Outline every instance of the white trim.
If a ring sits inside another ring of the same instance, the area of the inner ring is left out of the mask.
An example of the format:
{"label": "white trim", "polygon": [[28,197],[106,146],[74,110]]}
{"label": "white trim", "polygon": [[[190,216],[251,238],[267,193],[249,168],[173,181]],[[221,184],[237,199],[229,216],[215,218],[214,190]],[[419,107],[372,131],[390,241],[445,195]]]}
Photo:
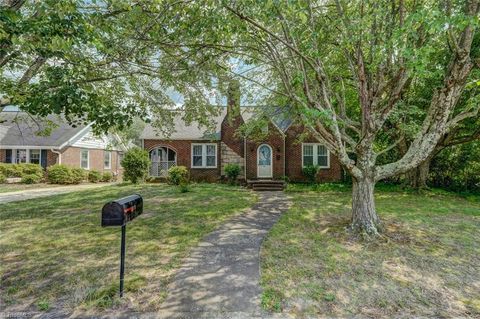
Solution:
{"label": "white trim", "polygon": [[82,135],[89,131],[92,125],[92,124],[93,123],[89,124],[78,132],[73,136],[57,148],[61,149],[72,144],[82,137]]}
{"label": "white trim", "polygon": [[327,151],[327,164],[326,166],[322,166],[318,165],[318,151],[317,147],[313,147],[313,164],[319,168],[323,168],[326,169],[330,168],[330,152],[327,147],[323,144],[319,143],[302,143],[302,150],[301,154],[302,164],[302,168],[304,168],[304,146],[306,145],[319,146],[319,145],[325,147]]}
{"label": "white trim", "polygon": [[[258,146],[257,151],[257,178],[272,178],[273,176],[273,150],[271,146],[267,144],[262,144]],[[260,176],[259,169],[260,165],[259,164],[260,155],[259,157],[259,151],[262,146],[267,146],[270,150],[270,175],[268,175]]]}
{"label": "white trim", "polygon": [[[88,170],[90,169],[90,164],[89,166],[90,162],[89,160],[90,158],[89,153],[89,149],[81,149],[80,152],[80,168],[81,168]],[[87,153],[87,167],[85,168],[82,166],[82,154],[85,150]]]}
{"label": "white trim", "polygon": [[[200,169],[217,168],[218,156],[218,148],[216,143],[191,143],[191,168],[196,169]],[[194,166],[193,163],[193,150],[194,146],[198,146],[198,145],[202,146],[202,166]],[[214,146],[215,148],[215,165],[213,166],[208,166],[206,165],[207,157],[206,151],[208,145]]]}
{"label": "white trim", "polygon": [[[104,150],[104,155],[103,159],[104,165],[104,169],[111,169],[112,165],[111,160],[112,162],[112,151],[106,150]],[[109,155],[109,159],[108,161],[109,165],[107,166],[105,166],[105,154],[108,153]]]}

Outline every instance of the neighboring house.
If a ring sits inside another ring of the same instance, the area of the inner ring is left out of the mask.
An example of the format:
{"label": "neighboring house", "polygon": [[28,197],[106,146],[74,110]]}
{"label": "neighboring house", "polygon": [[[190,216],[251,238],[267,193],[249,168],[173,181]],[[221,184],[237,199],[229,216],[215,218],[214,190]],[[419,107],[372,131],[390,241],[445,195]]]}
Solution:
{"label": "neighboring house", "polygon": [[58,116],[50,116],[43,120],[34,120],[24,113],[16,111],[8,112],[0,112],[0,162],[9,163],[32,163],[39,164],[44,168],[56,164],[64,164],[71,167],[79,167],[89,170],[96,170],[102,172],[109,171],[118,176],[121,172],[120,160],[125,148],[117,135],[111,135],[98,137],[93,134],[91,125],[80,125],[76,127],[72,127]]}
{"label": "neighboring house", "polygon": [[224,166],[229,163],[236,163],[241,167],[242,175],[238,178],[248,180],[271,179],[281,179],[286,177],[292,181],[306,181],[301,169],[307,165],[316,165],[320,167],[317,177],[318,181],[339,181],[342,177],[342,169],[338,159],[329,152],[326,147],[313,138],[306,136],[299,140],[300,135],[305,135],[302,127],[293,124],[283,116],[272,116],[264,130],[269,130],[266,138],[260,142],[252,139],[240,137],[236,133],[241,125],[251,120],[256,116],[258,108],[246,107],[240,107],[238,90],[231,89],[229,95],[226,109],[222,106],[220,114],[213,119],[216,127],[214,132],[207,133],[204,129],[200,129],[197,122],[187,126],[181,118],[181,113],[177,114],[174,121],[175,130],[169,137],[159,133],[150,125],[146,126],[141,136],[144,149],[149,151],[151,162],[150,175],[154,177],[165,177],[169,168],[176,165],[186,166],[190,171],[191,177],[196,180],[213,181],[219,180],[225,176]]}

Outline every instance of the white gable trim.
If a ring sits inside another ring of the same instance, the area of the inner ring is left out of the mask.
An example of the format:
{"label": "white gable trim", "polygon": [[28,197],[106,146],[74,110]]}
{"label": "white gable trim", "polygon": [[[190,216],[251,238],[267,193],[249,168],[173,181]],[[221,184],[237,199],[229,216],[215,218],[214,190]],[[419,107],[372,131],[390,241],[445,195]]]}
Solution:
{"label": "white gable trim", "polygon": [[65,148],[66,146],[70,146],[89,132],[92,124],[90,124],[78,132],[68,140],[59,147],[61,149]]}

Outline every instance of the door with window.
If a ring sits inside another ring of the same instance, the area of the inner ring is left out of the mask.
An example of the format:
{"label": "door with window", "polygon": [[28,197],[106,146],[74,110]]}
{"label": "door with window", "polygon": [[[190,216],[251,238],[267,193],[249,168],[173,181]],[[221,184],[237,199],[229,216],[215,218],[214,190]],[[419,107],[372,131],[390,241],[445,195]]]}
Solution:
{"label": "door with window", "polygon": [[270,146],[265,144],[259,146],[257,156],[257,165],[258,163],[257,176],[259,178],[270,178],[273,176],[272,173],[272,150]]}

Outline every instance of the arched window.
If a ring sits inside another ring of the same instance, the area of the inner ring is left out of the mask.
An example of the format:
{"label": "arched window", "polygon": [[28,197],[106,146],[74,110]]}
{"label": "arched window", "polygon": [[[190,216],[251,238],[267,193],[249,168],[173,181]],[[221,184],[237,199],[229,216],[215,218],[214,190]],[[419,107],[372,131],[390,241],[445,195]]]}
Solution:
{"label": "arched window", "polygon": [[176,166],[176,152],[172,149],[168,147],[158,147],[151,150],[150,151],[151,168],[150,169],[150,176],[159,177],[167,177],[168,169],[173,166]]}

